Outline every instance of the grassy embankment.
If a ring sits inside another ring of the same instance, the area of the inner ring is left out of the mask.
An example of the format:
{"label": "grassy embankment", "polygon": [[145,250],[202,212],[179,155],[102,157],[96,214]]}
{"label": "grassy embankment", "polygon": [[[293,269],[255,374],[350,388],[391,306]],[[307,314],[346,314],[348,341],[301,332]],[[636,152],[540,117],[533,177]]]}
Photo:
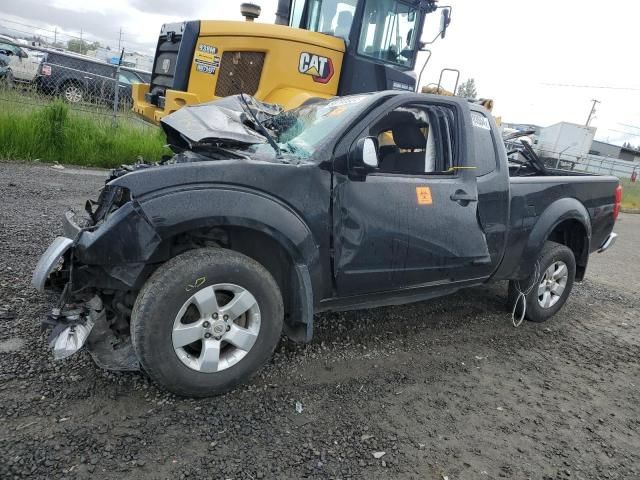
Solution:
{"label": "grassy embankment", "polygon": [[118,119],[117,126],[113,125],[107,109],[103,108],[92,111],[80,111],[71,109],[62,100],[34,102],[29,99],[31,103],[21,102],[25,97],[12,98],[18,92],[4,92],[0,101],[0,159],[27,160],[110,168],[126,163],[134,163],[139,156],[148,161],[157,161],[165,154],[171,153],[164,146],[166,139],[159,128],[142,124],[139,120],[124,116]]}
{"label": "grassy embankment", "polygon": [[622,202],[622,207],[628,209],[640,209],[640,179],[634,183],[632,183],[628,180],[622,180],[623,191]]}

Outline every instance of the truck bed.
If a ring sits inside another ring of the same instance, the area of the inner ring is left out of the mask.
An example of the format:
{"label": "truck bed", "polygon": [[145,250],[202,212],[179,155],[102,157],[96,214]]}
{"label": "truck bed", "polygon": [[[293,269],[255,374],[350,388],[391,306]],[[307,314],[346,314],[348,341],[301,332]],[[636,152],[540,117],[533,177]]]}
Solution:
{"label": "truck bed", "polygon": [[619,178],[612,176],[602,176],[585,173],[550,169],[546,176],[538,176],[531,173],[524,175],[510,176],[510,223],[505,256],[497,274],[496,278],[508,278],[521,269],[521,262],[534,228],[539,222],[542,216],[554,209],[554,203],[566,209],[567,203],[575,199],[587,210],[591,224],[591,239],[589,247],[589,253],[596,251],[602,244],[613,229],[615,221],[613,214],[616,188],[619,184]]}

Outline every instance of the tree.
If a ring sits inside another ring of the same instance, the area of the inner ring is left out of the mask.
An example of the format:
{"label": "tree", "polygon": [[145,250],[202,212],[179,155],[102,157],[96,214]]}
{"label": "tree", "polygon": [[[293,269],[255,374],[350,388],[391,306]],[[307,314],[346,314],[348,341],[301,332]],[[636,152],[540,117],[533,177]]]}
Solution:
{"label": "tree", "polygon": [[90,43],[83,40],[77,39],[72,39],[67,42],[67,49],[72,52],[83,54],[85,54],[90,50],[94,50],[100,47],[100,43],[96,42]]}
{"label": "tree", "polygon": [[477,92],[474,78],[470,78],[460,84],[457,91],[457,95],[464,98],[475,99],[477,98]]}

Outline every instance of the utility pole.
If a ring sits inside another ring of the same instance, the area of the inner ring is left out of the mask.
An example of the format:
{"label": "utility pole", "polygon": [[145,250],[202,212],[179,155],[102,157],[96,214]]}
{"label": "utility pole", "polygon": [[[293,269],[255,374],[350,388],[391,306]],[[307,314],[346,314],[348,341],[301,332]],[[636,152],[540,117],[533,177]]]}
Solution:
{"label": "utility pole", "polygon": [[57,27],[55,27],[54,32],[54,47],[57,43]]}
{"label": "utility pole", "polygon": [[122,37],[123,31],[122,33],[122,28],[121,26],[119,32],[118,47],[118,51],[121,51],[121,43]]}
{"label": "utility pole", "polygon": [[594,99],[592,99],[593,104],[591,109],[586,123],[585,126],[589,126],[594,114],[596,113],[596,104],[602,103],[601,102],[601,101]]}

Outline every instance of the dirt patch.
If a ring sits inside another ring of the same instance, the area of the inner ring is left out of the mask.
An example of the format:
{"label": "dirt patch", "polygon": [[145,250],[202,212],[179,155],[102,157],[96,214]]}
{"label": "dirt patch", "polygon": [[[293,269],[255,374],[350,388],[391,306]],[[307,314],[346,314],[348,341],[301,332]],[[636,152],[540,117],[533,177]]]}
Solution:
{"label": "dirt patch", "polygon": [[577,285],[567,306],[550,322],[512,327],[504,303],[506,288],[502,284],[472,289],[443,299],[404,306],[318,316],[314,343],[301,347],[283,339],[272,362],[250,384],[219,398],[198,400],[176,398],[155,387],[141,374],[117,374],[100,371],[85,353],[54,363],[38,322],[54,299],[35,294],[28,282],[39,255],[60,230],[60,216],[68,204],[80,210],[86,198],[93,197],[103,181],[100,176],[31,165],[0,163],[0,243],[3,247],[0,272],[0,307],[13,315],[0,316],[0,346],[24,340],[20,348],[0,349],[0,478],[274,478],[397,478],[401,479],[592,478],[627,479],[640,477],[640,340],[637,266],[640,254],[632,242],[640,233],[640,217],[624,215],[615,230],[622,235],[613,250],[593,258],[585,283]]}

